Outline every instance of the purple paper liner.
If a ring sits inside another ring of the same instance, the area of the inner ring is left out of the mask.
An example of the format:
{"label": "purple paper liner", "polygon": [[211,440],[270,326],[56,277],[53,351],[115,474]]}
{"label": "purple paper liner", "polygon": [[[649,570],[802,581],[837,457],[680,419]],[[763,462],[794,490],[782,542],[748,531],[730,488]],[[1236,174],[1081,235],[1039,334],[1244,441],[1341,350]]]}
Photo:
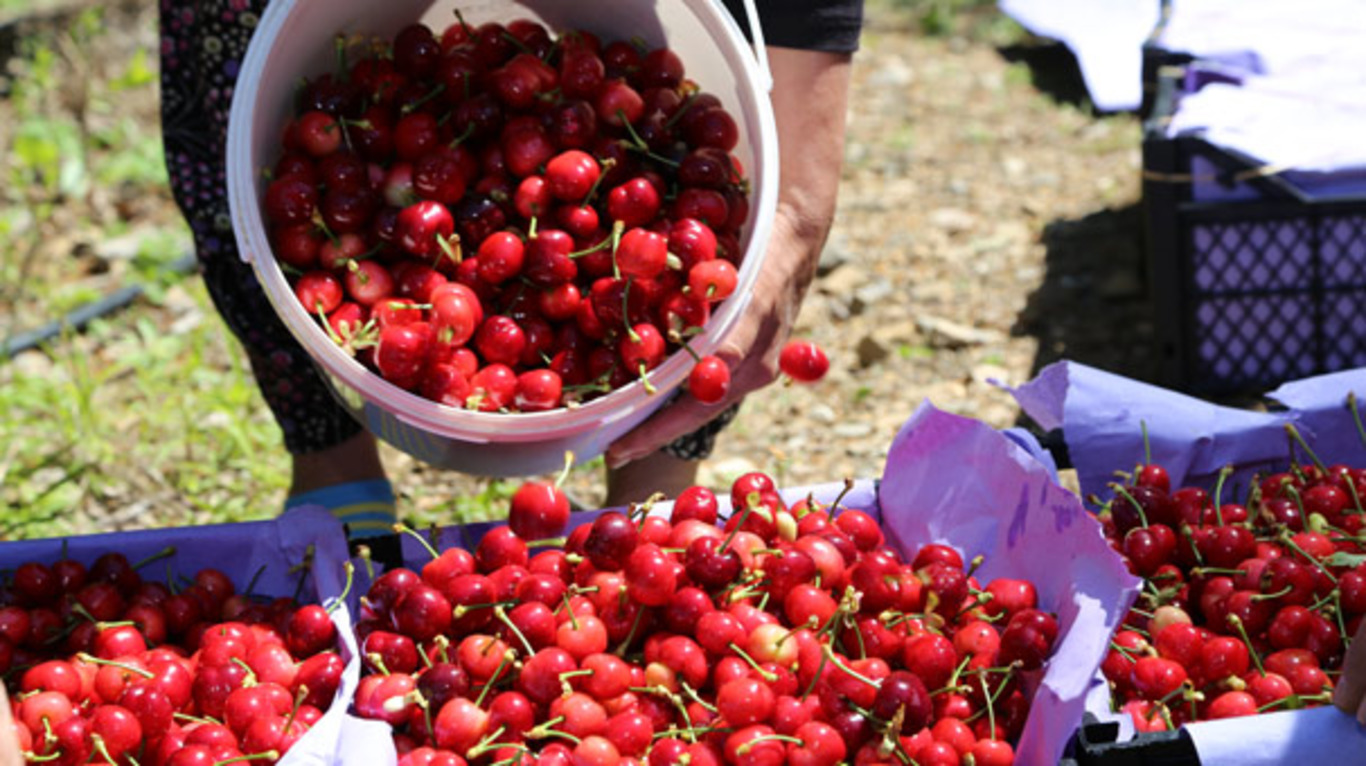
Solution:
{"label": "purple paper liner", "polygon": [[1058,485],[1047,468],[1009,438],[980,422],[942,412],[924,403],[893,441],[878,494],[887,538],[905,550],[935,541],[956,546],[966,557],[985,556],[977,577],[984,583],[1001,576],[1029,578],[1037,588],[1041,607],[1056,612],[1060,632],[1054,652],[1039,683],[1017,750],[1017,763],[1056,764],[1079,725],[1110,637],[1138,593],[1139,584],[1104,539],[1100,526],[1075,496]]}
{"label": "purple paper liner", "polygon": [[[1047,429],[1061,428],[1083,493],[1109,499],[1116,471],[1128,471],[1144,461],[1143,430],[1146,425],[1152,461],[1168,469],[1173,487],[1189,485],[1212,489],[1222,468],[1235,469],[1224,486],[1230,497],[1244,497],[1255,474],[1262,475],[1285,468],[1292,454],[1292,443],[1284,427],[1292,423],[1323,462],[1366,465],[1366,448],[1345,403],[1349,390],[1366,397],[1366,370],[1355,370],[1314,377],[1285,384],[1267,396],[1285,406],[1283,411],[1260,412],[1215,405],[1206,401],[1073,362],[1058,362],[1045,368],[1034,380],[1011,391],[1026,413]],[[1293,446],[1293,454],[1301,461],[1309,460],[1303,450]]]}
{"label": "purple paper liner", "polygon": [[[1173,486],[1198,486],[1211,490],[1223,466],[1235,469],[1225,485],[1226,497],[1242,499],[1255,476],[1285,469],[1292,454],[1287,423],[1298,429],[1317,457],[1328,464],[1366,465],[1366,448],[1346,403],[1349,391],[1366,397],[1366,370],[1352,370],[1289,382],[1267,395],[1285,409],[1263,413],[1225,407],[1073,362],[1059,362],[1045,368],[1034,380],[1012,391],[1022,408],[1045,429],[1061,428],[1083,492],[1108,499],[1115,470],[1128,470],[1144,460],[1142,434],[1146,425],[1152,461],[1167,467]],[[1330,707],[1187,725],[1203,765],[1263,766],[1315,759],[1325,763],[1366,763],[1366,730]],[[1103,677],[1096,675],[1097,692],[1088,699],[1087,711],[1107,718],[1111,700]],[[1310,458],[1297,446],[1293,453],[1301,462]],[[1126,738],[1132,734],[1131,722],[1124,721]]]}
{"label": "purple paper liner", "polygon": [[[1111,635],[1136,595],[1139,586],[1104,540],[1099,526],[1074,496],[1057,485],[1051,457],[1023,430],[1004,434],[974,420],[947,414],[927,404],[920,407],[895,438],[881,481],[861,480],[844,496],[840,507],[863,510],[879,518],[890,544],[906,555],[931,542],[952,544],[968,558],[982,553],[986,559],[977,574],[984,583],[1001,576],[1029,578],[1038,588],[1041,606],[1058,614],[1059,635],[1054,655],[1035,684],[1036,696],[1017,749],[1017,763],[1057,763],[1080,721],[1088,694],[1095,694],[1093,681]],[[439,528],[436,548],[473,547],[486,532],[503,521]],[[806,487],[788,488],[779,492],[789,504],[809,496],[828,504],[846,489],[842,481]],[[431,558],[419,542],[408,538],[402,542],[405,566],[419,567]],[[589,523],[603,511],[575,514],[571,526]],[[352,764],[397,762],[391,747],[381,760],[345,760]],[[652,514],[668,516],[672,503],[655,504]],[[372,724],[358,739],[388,730]],[[730,511],[726,493],[718,493],[723,515]]]}
{"label": "purple paper liner", "polygon": [[[213,567],[223,572],[240,589],[256,577],[254,593],[272,596],[294,596],[299,577],[305,577],[302,600],[326,604],[342,594],[347,546],[343,529],[323,508],[309,507],[294,510],[277,520],[133,531],[0,543],[0,568],[13,569],[23,562],[34,561],[50,564],[66,556],[88,565],[105,552],[119,552],[135,563],[171,546],[175,553],[147,565],[140,573],[147,579],[166,577],[191,577],[202,568]],[[326,713],[291,749],[279,763],[283,766],[335,763],[349,700],[359,679],[359,665],[348,608],[342,603],[331,613],[342,643],[341,652],[346,664],[341,685]],[[291,574],[289,570],[304,561],[311,546],[315,563],[309,571]]]}

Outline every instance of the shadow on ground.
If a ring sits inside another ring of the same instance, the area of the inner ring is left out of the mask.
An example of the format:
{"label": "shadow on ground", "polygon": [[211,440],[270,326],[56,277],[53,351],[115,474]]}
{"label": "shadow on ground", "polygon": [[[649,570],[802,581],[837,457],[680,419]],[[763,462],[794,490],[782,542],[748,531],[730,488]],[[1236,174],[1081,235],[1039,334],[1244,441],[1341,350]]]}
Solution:
{"label": "shadow on ground", "polygon": [[1032,38],[1026,41],[996,48],[1003,59],[1013,64],[1023,64],[1030,69],[1032,83],[1037,90],[1060,104],[1067,104],[1084,109],[1092,108],[1087,89],[1076,57],[1067,46],[1059,42]]}
{"label": "shadow on ground", "polygon": [[1156,381],[1158,373],[1154,343],[1153,310],[1144,257],[1142,206],[1135,204],[1124,208],[1097,212],[1080,219],[1053,221],[1042,234],[1046,249],[1044,278],[1017,319],[1011,334],[1038,338],[1038,350],[1031,369],[1033,375],[1049,364],[1064,358],[1144,381]]}

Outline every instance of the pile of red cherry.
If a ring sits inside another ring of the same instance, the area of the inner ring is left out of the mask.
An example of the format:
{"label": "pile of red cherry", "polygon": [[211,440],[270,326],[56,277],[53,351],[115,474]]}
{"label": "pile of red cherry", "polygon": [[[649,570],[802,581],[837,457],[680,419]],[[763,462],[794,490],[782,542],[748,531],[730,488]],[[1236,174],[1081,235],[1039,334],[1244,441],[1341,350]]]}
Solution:
{"label": "pile of red cherry", "polygon": [[451,547],[419,567],[391,569],[375,579],[363,598],[357,632],[366,668],[353,703],[357,715],[390,723],[402,766],[441,764],[877,764],[1007,764],[1027,716],[1033,684],[1057,640],[1057,618],[1039,608],[1035,587],[1023,579],[996,579],[982,586],[954,548],[932,543],[904,558],[888,546],[875,518],[862,511],[805,500],[786,505],[768,475],[751,472],[730,487],[733,513],[718,523],[718,497],[708,489],[693,486],[675,499],[670,516],[650,515],[648,505],[605,512],[561,538],[570,517],[568,500],[553,482],[529,481],[512,498],[508,524],[490,530],[472,551]]}
{"label": "pile of red cherry", "polygon": [[1330,702],[1333,674],[1366,609],[1366,548],[1359,537],[1366,524],[1366,470],[1342,465],[1324,466],[1316,460],[1258,480],[1242,503],[1224,494],[1221,481],[1212,494],[1192,485],[1171,491],[1169,473],[1160,465],[1142,464],[1101,514],[1108,538],[1143,582],[1141,598],[1114,637],[1102,669],[1111,686],[1116,707],[1128,711],[1141,731],[1163,730],[1189,722],[1256,714],[1263,711],[1314,706]]}
{"label": "pile of red cherry", "polygon": [[589,32],[573,29],[557,36],[529,19],[471,27],[459,18],[438,36],[426,25],[412,24],[348,64],[346,41],[339,40],[343,68],[306,83],[263,200],[274,251],[302,304],[342,346],[391,383],[443,404],[486,411],[543,411],[581,402],[642,378],[680,347],[698,359],[688,388],[701,402],[720,402],[727,393],[731,371],[717,356],[699,358],[687,343],[738,285],[739,233],[749,214],[748,182],[733,152],[740,138],[737,122],[716,97],[686,78],[683,63],[673,51],[621,41],[605,43]]}
{"label": "pile of red cherry", "polygon": [[238,591],[220,570],[204,568],[182,587],[143,578],[122,553],[106,553],[88,567],[67,557],[52,564],[25,562],[16,568],[0,595],[0,665],[10,697],[18,742],[29,762],[73,766],[87,763],[206,766],[238,759],[274,762],[322,717],[338,690],[344,665],[336,649],[336,629],[328,612],[318,605],[297,605],[292,598],[260,599]]}

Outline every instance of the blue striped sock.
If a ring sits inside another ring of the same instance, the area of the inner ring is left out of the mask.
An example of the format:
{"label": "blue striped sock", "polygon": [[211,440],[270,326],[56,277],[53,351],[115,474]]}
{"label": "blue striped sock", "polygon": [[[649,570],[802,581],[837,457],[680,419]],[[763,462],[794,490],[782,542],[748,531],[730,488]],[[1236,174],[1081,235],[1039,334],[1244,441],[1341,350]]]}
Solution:
{"label": "blue striped sock", "polygon": [[305,505],[315,505],[324,507],[339,521],[347,525],[351,539],[378,536],[391,533],[393,525],[396,521],[395,498],[390,482],[385,479],[373,479],[330,486],[292,496],[285,501],[286,511]]}

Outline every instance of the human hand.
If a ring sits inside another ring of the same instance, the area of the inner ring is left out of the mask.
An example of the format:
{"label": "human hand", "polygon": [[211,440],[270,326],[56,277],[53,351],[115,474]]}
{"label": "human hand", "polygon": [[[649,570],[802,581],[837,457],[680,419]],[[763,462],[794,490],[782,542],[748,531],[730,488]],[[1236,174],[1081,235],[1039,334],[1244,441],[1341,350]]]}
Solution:
{"label": "human hand", "polygon": [[1363,621],[1346,653],[1342,668],[1342,672],[1334,691],[1333,704],[1348,714],[1355,716],[1362,725],[1366,727],[1366,621]]}
{"label": "human hand", "polygon": [[0,683],[0,766],[23,766],[25,760],[12,717],[11,705],[4,688]]}
{"label": "human hand", "polygon": [[648,455],[679,438],[702,427],[749,393],[769,385],[777,378],[779,352],[790,334],[810,279],[808,264],[818,258],[820,242],[800,235],[790,213],[780,211],[775,220],[765,262],[756,279],[750,303],[734,328],[715,352],[731,371],[731,382],[727,395],[719,402],[706,404],[687,394],[678,397],[611,446],[606,456],[607,465],[613,469]]}

